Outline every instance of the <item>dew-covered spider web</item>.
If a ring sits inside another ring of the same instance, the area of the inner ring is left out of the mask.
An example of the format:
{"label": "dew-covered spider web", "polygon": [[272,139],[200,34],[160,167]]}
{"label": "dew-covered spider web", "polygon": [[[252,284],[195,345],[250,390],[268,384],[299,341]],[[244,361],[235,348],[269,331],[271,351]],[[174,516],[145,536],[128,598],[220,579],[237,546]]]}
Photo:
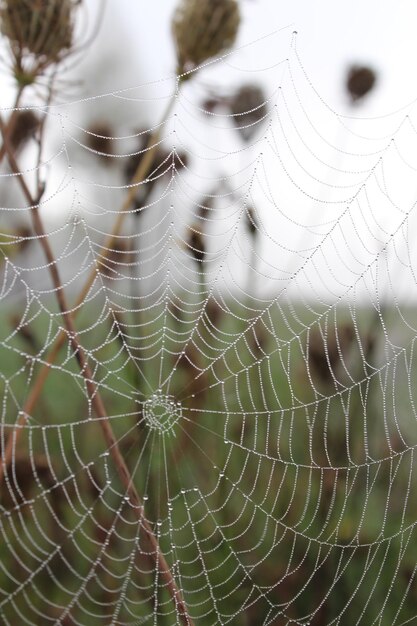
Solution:
{"label": "dew-covered spider web", "polygon": [[[87,378],[57,303],[57,291],[18,178],[3,158],[0,183],[1,274],[0,353],[2,482],[0,505],[0,612],[2,624],[119,625],[155,624],[236,625],[395,625],[416,623],[416,394],[417,281],[416,226],[417,113],[413,105],[379,118],[363,119],[359,105],[338,114],[318,93],[306,72],[292,36],[285,30],[228,55],[181,85],[171,78],[102,95],[20,110],[45,123],[41,159],[37,130],[15,154],[30,188],[38,179],[46,183],[40,204],[68,306],[88,368]],[[233,109],[232,99],[242,85],[258,95],[255,105],[243,106]],[[265,45],[275,52],[261,68],[249,63]],[[116,447],[127,466],[129,489],[114,459]],[[143,181],[131,181],[148,154],[149,166]],[[114,444],[103,436],[103,421],[112,427]],[[97,395],[105,406],[106,416],[96,414]],[[132,485],[140,500],[132,501]]]}

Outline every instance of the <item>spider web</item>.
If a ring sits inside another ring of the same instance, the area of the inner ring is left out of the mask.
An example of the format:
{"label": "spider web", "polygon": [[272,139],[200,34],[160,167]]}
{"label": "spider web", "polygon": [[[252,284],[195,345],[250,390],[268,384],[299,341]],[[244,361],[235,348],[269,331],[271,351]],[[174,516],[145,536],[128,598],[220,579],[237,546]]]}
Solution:
{"label": "spider web", "polygon": [[[224,624],[407,624],[415,620],[415,461],[416,430],[414,346],[416,335],[414,226],[415,222],[416,124],[414,106],[381,118],[363,119],[334,112],[315,90],[293,45],[279,32],[282,54],[273,65],[249,71],[238,54],[222,59],[223,84],[215,82],[219,63],[177,93],[174,108],[160,127],[156,158],[128,208],[122,230],[107,244],[132,172],[150,148],[147,142],[158,121],[134,122],[127,131],[121,120],[132,119],[132,107],[163,109],[176,90],[170,79],[74,102],[32,109],[46,120],[49,139],[37,166],[33,146],[21,155],[22,174],[32,180],[39,171],[48,182],[41,206],[68,302],[74,302],[92,270],[97,273],[83,301],[69,308],[118,444],[143,505],[143,518],[150,526],[195,625]],[[14,442],[1,487],[0,610],[3,624],[181,624],[177,606],[149,548],[100,429],[87,386],[68,337],[52,364],[47,358],[64,327],[40,244],[30,229],[30,211],[20,194],[17,178],[3,164],[1,226],[1,449]],[[256,118],[204,105],[207,91],[224,90],[261,76],[270,80]],[[25,407],[44,364],[49,372],[41,398],[29,413]],[[83,122],[106,110],[115,111],[111,133]]]}

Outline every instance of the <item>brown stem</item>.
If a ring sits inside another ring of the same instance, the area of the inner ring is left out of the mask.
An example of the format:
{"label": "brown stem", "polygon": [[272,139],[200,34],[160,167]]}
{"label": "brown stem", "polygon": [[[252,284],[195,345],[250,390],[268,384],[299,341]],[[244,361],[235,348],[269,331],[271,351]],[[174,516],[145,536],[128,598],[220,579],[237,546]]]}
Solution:
{"label": "brown stem", "polygon": [[[69,337],[63,329],[55,341],[48,356],[39,373],[31,393],[23,408],[20,416],[6,444],[5,450],[0,459],[0,486],[3,479],[4,474],[13,456],[13,451],[17,445],[23,431],[23,427],[26,422],[27,418],[35,407],[49,373],[51,365],[55,362],[60,350]],[[120,231],[128,210],[134,199],[136,192],[136,186],[144,180],[149,172],[153,162],[153,158],[161,133],[162,126],[167,119],[176,100],[174,95],[170,100],[160,124],[150,137],[144,157],[140,161],[131,182],[131,186],[120,208],[117,219],[114,225],[112,232],[108,237],[104,245],[104,251],[101,262],[105,261],[111,252],[111,247],[115,242],[116,238]],[[72,318],[76,317],[92,286],[97,275],[97,268],[95,267],[90,274],[79,296],[73,309]]]}
{"label": "brown stem", "polygon": [[4,124],[0,116],[0,129],[3,135],[3,140],[12,172],[16,175],[25,197],[30,207],[34,231],[39,238],[42,247],[47,260],[58,303],[70,343],[81,370],[91,402],[102,429],[103,435],[121,481],[128,495],[130,504],[144,533],[154,559],[155,565],[161,576],[174,602],[183,625],[192,625],[181,592],[177,587],[165,558],[161,552],[156,538],[150,525],[143,515],[143,504],[133,482],[132,477],[121,453],[104,406],[99,390],[95,382],[85,353],[79,341],[75,327],[67,305],[56,261],[45,232],[39,210],[40,197],[36,199],[32,197],[31,193],[21,172],[11,149]]}
{"label": "brown stem", "polygon": [[[8,120],[7,124],[2,132],[7,134],[7,138],[11,136],[14,130],[18,113],[18,109],[20,102],[21,97],[24,89],[24,87],[20,87],[17,92],[12,112]],[[6,148],[4,140],[3,144],[0,148],[0,165],[6,153]]]}

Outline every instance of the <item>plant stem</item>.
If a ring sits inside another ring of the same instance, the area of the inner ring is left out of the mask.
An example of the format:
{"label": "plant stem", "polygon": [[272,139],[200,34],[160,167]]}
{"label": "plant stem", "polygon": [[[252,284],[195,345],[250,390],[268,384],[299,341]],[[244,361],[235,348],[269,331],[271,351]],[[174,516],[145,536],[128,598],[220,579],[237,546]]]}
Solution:
{"label": "plant stem", "polygon": [[[4,133],[6,133],[9,138],[14,130],[18,113],[18,108],[20,104],[21,97],[24,90],[24,85],[18,88],[16,95],[15,100],[13,107],[13,110],[4,129]],[[0,148],[0,165],[6,153],[6,148],[3,140],[3,144]]]}
{"label": "plant stem", "polygon": [[[75,327],[67,305],[57,265],[44,228],[39,210],[39,204],[41,197],[34,199],[18,166],[8,139],[6,126],[0,116],[0,127],[6,152],[12,171],[16,175],[31,212],[34,231],[38,237],[48,263],[49,272],[56,291],[56,296],[66,330],[66,334],[76,357],[93,407],[100,424],[107,447],[111,455],[120,479],[128,495],[130,504],[140,526],[143,530],[157,568],[174,602],[183,625],[192,625],[181,592],[177,587],[165,558],[161,552],[156,538],[150,525],[143,515],[144,511],[142,502],[133,482],[132,477],[121,453],[102,400],[99,389],[93,379],[93,375],[85,353],[79,341]],[[121,218],[125,213],[121,213],[116,221],[122,223]]]}
{"label": "plant stem", "polygon": [[[4,452],[0,458],[0,486],[5,472],[13,456],[13,451],[17,446],[27,419],[33,410],[42,391],[51,367],[68,338],[67,332],[62,330],[59,334],[48,355],[45,362],[41,368],[28,399],[23,408],[20,416],[6,444]],[[159,125],[150,136],[146,152],[140,161],[131,182],[133,186],[129,188],[127,195],[120,208],[118,216],[111,233],[105,242],[102,263],[109,256],[111,249],[121,229],[128,210],[134,199],[136,192],[136,186],[144,180],[149,172],[153,162],[154,153],[161,134],[161,128],[168,117],[176,101],[175,94],[171,99]],[[97,276],[97,265],[90,274],[73,308],[72,318],[75,319]],[[4,138],[4,133],[2,124],[2,132]]]}

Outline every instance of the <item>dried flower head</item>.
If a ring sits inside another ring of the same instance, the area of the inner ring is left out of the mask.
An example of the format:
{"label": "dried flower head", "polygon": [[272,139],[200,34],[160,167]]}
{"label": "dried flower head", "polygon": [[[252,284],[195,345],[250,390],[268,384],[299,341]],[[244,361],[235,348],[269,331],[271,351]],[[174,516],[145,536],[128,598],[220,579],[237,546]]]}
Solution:
{"label": "dried flower head", "polygon": [[[177,171],[187,166],[188,162],[188,158],[186,153],[181,151],[172,152],[159,145],[154,149],[152,164],[149,169],[149,174],[145,182],[139,186],[137,196],[135,202],[135,209],[137,216],[142,214],[141,210],[145,207],[156,184],[162,179],[172,175],[173,170]],[[150,137],[149,131],[139,131],[138,139],[137,152],[129,157],[124,168],[124,175],[127,183],[131,182],[146,152]]]}
{"label": "dried flower head", "polygon": [[252,206],[248,206],[246,210],[246,224],[249,231],[249,232],[253,238],[258,234],[259,228],[258,221],[256,216],[254,207]]}
{"label": "dried flower head", "polygon": [[208,195],[203,197],[196,206],[196,211],[197,217],[203,220],[207,220],[210,216],[210,214],[213,210],[213,202],[214,200],[212,196]]}
{"label": "dried flower head", "polygon": [[367,67],[357,66],[353,66],[349,69],[347,77],[346,87],[352,102],[355,102],[363,97],[372,90],[376,81],[376,75],[374,71]]}
{"label": "dried flower head", "polygon": [[237,0],[182,0],[173,17],[172,29],[177,51],[178,67],[178,74],[181,75],[194,69],[206,61],[221,54],[230,48],[235,41],[240,22],[240,15]]}
{"label": "dried flower head", "polygon": [[16,112],[14,118],[12,121],[9,138],[10,145],[14,153],[17,154],[36,133],[40,126],[40,119],[32,110],[21,110]]}
{"label": "dried flower head", "polygon": [[198,230],[196,226],[193,226],[189,229],[186,243],[194,259],[198,264],[202,264],[205,258],[206,253],[205,249],[205,245],[202,233]]}
{"label": "dried flower head", "polygon": [[88,130],[88,137],[87,142],[90,149],[96,153],[99,158],[103,160],[106,164],[110,163],[109,157],[110,157],[114,154],[113,147],[113,140],[114,134],[110,125],[105,122],[96,122]]}
{"label": "dried flower head", "polygon": [[9,40],[15,58],[22,72],[22,60],[27,55],[33,55],[37,63],[41,63],[42,69],[51,64],[58,62],[63,55],[71,48],[73,40],[73,10],[76,4],[74,0],[2,0],[0,7],[1,32]]}
{"label": "dried flower head", "polygon": [[113,246],[106,256],[99,260],[98,264],[100,271],[105,278],[110,279],[114,278],[117,279],[121,277],[123,270],[134,262],[134,255],[131,244],[130,242],[123,240],[118,240]]}
{"label": "dried flower head", "polygon": [[233,115],[233,123],[244,141],[249,141],[254,135],[258,129],[260,124],[265,118],[267,114],[267,106],[265,100],[265,95],[262,89],[258,86],[249,84],[241,87],[230,100],[230,108]]}

